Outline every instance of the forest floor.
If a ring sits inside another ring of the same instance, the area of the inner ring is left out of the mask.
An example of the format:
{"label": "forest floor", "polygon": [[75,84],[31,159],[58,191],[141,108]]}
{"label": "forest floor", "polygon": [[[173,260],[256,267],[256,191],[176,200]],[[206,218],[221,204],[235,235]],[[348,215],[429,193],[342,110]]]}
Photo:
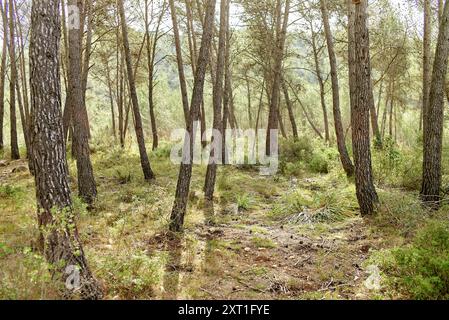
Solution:
{"label": "forest floor", "polygon": [[[154,183],[145,183],[141,176],[138,155],[109,148],[94,151],[93,158],[99,195],[94,209],[89,212],[75,196],[74,205],[79,217],[79,230],[92,271],[104,286],[107,299],[370,299],[401,298],[400,294],[381,282],[381,289],[371,290],[364,283],[370,276],[370,265],[376,262],[372,257],[383,250],[407,244],[415,228],[423,221],[419,218],[409,220],[410,215],[422,214],[422,210],[416,200],[416,194],[383,186],[378,188],[382,204],[378,217],[361,218],[358,213],[353,183],[337,168],[327,175],[307,174],[294,178],[281,176],[263,177],[254,168],[220,167],[217,183],[217,197],[214,210],[204,204],[201,191],[206,167],[196,166],[194,171],[188,212],[186,218],[185,231],[181,236],[166,232],[179,167],[171,164],[166,153],[161,152],[151,156],[152,166],[158,177]],[[54,299],[58,297],[42,256],[33,249],[38,235],[36,224],[34,182],[24,161],[3,161],[0,165],[0,299]],[[72,190],[76,190],[75,165],[70,160]]]}

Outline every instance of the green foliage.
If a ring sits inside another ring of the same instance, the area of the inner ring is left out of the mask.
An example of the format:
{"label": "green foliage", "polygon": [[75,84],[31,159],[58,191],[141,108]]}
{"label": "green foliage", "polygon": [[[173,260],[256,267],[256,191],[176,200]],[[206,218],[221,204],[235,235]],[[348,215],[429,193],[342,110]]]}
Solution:
{"label": "green foliage", "polygon": [[150,257],[144,252],[135,252],[128,254],[119,256],[115,255],[105,256],[101,263],[102,268],[97,271],[98,277],[108,279],[108,284],[112,294],[117,294],[121,297],[130,299],[138,297],[142,297],[151,298],[154,289],[153,287],[158,281],[160,276],[159,271],[161,268],[159,259]]}
{"label": "green foliage", "polygon": [[304,163],[309,161],[311,159],[313,151],[313,147],[311,141],[306,137],[301,137],[297,140],[290,139],[288,140],[284,139],[280,141],[280,171],[285,174],[291,174],[298,175],[301,168],[300,163]]}
{"label": "green foliage", "polygon": [[24,192],[24,191],[21,187],[17,187],[7,184],[5,185],[0,185],[0,198],[18,200],[23,196]]}
{"label": "green foliage", "polygon": [[172,144],[166,143],[161,143],[157,149],[153,152],[154,156],[158,158],[159,159],[169,159],[170,157],[172,146],[173,148]]}
{"label": "green foliage", "polygon": [[247,194],[240,194],[236,197],[238,208],[241,211],[245,211],[251,209],[252,205],[252,201],[251,197]]}
{"label": "green foliage", "polygon": [[384,140],[383,148],[374,150],[373,155],[373,169],[376,181],[379,183],[394,186],[401,187],[412,191],[416,191],[420,189],[422,174],[422,149],[418,144],[411,148],[401,148],[389,137]]}
{"label": "green foliage", "polygon": [[391,251],[393,260],[387,260],[383,265],[392,285],[399,287],[402,292],[415,299],[449,299],[449,222],[433,221],[420,231],[410,246],[403,248],[398,248]]}

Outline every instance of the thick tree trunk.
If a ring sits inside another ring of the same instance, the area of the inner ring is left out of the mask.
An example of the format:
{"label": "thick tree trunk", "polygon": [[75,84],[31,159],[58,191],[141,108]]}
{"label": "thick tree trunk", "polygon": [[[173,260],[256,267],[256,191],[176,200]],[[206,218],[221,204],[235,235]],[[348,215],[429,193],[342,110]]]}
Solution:
{"label": "thick tree trunk", "polygon": [[[72,113],[73,123],[73,135],[72,140],[75,151],[77,167],[78,187],[79,195],[86,203],[90,205],[94,202],[97,195],[97,190],[90,157],[88,118],[83,91],[84,91],[81,70],[81,47],[80,49],[81,38],[80,29],[70,28],[68,33],[69,41],[69,69],[67,106]],[[70,6],[77,6],[77,0],[68,0]]]}
{"label": "thick tree trunk", "polygon": [[11,155],[11,159],[15,160],[20,159],[17,132],[16,105],[16,82],[18,81],[16,61],[15,48],[15,39],[14,16],[14,9],[13,2],[9,0],[9,39],[10,43],[9,47],[10,67],[11,70],[10,75],[10,127],[10,137]]}
{"label": "thick tree trunk", "polygon": [[123,45],[126,63],[130,94],[131,96],[136,136],[139,148],[141,164],[144,175],[145,180],[153,180],[155,176],[151,168],[145,144],[143,128],[142,127],[142,122],[136,88],[135,84],[133,68],[132,63],[128,37],[128,33],[125,14],[124,9],[123,0],[118,0],[117,3],[120,16],[121,26],[123,38]]}
{"label": "thick tree trunk", "polygon": [[30,69],[32,129],[32,148],[31,159],[36,170],[35,178],[39,225],[46,258],[52,267],[51,272],[65,287],[62,292],[70,297],[75,293],[69,285],[71,278],[79,276],[79,293],[82,299],[98,299],[102,297],[100,286],[91,273],[86,260],[75,223],[75,213],[73,212],[68,181],[68,172],[62,123],[59,66],[59,49],[60,33],[59,0],[33,0],[31,18]]}
{"label": "thick tree trunk", "polygon": [[[220,13],[220,23],[219,38],[217,62],[216,64],[215,81],[213,91],[213,130],[223,134],[222,115],[223,87],[225,56],[226,37],[228,24],[227,20],[229,7],[229,0],[221,0]],[[210,160],[207,168],[204,191],[206,200],[212,201],[213,199],[216,179],[217,165],[222,163],[222,154],[221,141],[217,141],[213,134],[211,142],[211,150],[210,157],[215,160]]]}
{"label": "thick tree trunk", "polygon": [[[355,168],[356,191],[361,213],[363,215],[374,214],[378,202],[378,198],[373,181],[370,144],[369,123],[370,111],[369,107],[370,101],[369,95],[371,90],[370,81],[371,73],[369,59],[369,32],[367,26],[367,0],[361,0],[355,6],[355,17],[350,19],[349,31],[350,37],[350,47],[354,48],[354,66],[352,69],[353,74],[350,78],[350,85],[354,93],[351,105],[351,117],[353,148]],[[351,1],[348,5],[352,6]],[[358,1],[352,0],[354,3]]]}
{"label": "thick tree trunk", "polygon": [[198,119],[200,111],[201,104],[203,100],[203,94],[206,70],[209,62],[209,57],[214,27],[215,4],[216,0],[208,0],[207,4],[200,50],[198,58],[191,103],[191,108],[187,128],[188,136],[186,136],[184,143],[184,151],[183,162],[180,166],[180,170],[179,174],[174,203],[172,210],[170,221],[170,230],[174,232],[178,232],[182,230],[186,211],[192,173],[194,140],[196,134],[196,130],[193,119]]}
{"label": "thick tree trunk", "polygon": [[327,43],[331,72],[333,107],[334,123],[338,150],[340,155],[340,159],[347,176],[353,176],[354,172],[354,167],[348,153],[346,146],[344,133],[341,115],[340,106],[339,83],[338,76],[337,61],[334,49],[334,45],[329,21],[329,17],[326,0],[321,0],[320,2],[325,34]]}
{"label": "thick tree trunk", "polygon": [[424,148],[423,177],[421,197],[424,202],[432,207],[438,208],[440,204],[440,194],[442,174],[441,169],[443,134],[444,106],[444,89],[447,72],[449,51],[449,1],[445,1],[444,9],[438,39],[433,68],[433,73],[429,96],[429,102],[427,108],[427,114],[425,118],[424,133]]}

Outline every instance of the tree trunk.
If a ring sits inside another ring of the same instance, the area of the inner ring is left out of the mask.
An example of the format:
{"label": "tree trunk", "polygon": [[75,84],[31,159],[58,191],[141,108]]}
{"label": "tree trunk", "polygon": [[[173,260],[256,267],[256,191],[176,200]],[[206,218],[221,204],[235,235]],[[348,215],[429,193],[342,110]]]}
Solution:
{"label": "tree trunk", "polygon": [[329,21],[329,17],[326,0],[321,0],[320,2],[325,34],[328,50],[331,72],[332,89],[333,99],[333,108],[334,122],[338,149],[342,165],[348,177],[353,176],[354,172],[354,167],[348,153],[346,146],[342,121],[340,107],[339,85],[338,74],[337,61],[334,49],[334,45]]}
{"label": "tree trunk", "polygon": [[[227,20],[229,7],[229,0],[221,0],[220,13],[220,22],[219,39],[217,61],[216,65],[215,80],[213,91],[213,130],[223,134],[222,115],[223,87],[226,39],[228,24]],[[222,151],[221,144],[222,140],[218,141],[213,133],[211,144],[211,150],[210,157],[215,159],[210,160],[207,169],[204,191],[206,200],[212,201],[213,199],[216,179],[217,165],[222,163]]]}
{"label": "tree trunk", "polygon": [[178,232],[182,230],[186,211],[192,173],[194,140],[196,133],[196,129],[194,125],[194,119],[198,119],[200,111],[201,104],[203,100],[203,94],[206,70],[209,62],[209,56],[214,28],[215,0],[208,0],[206,8],[205,20],[200,50],[198,58],[191,103],[191,108],[189,117],[190,119],[187,126],[187,135],[184,142],[184,149],[183,162],[180,166],[180,170],[179,174],[174,203],[172,210],[170,221],[170,230],[174,232]]}
{"label": "tree trunk", "polygon": [[111,77],[111,71],[109,66],[109,62],[106,57],[106,63],[105,61],[106,66],[106,70],[108,91],[111,109],[111,117],[112,133],[115,140],[117,138],[116,125],[115,115],[114,100],[113,89],[113,85]]}
{"label": "tree trunk", "polygon": [[434,62],[432,79],[429,96],[429,103],[427,107],[427,116],[425,117],[424,134],[423,180],[422,184],[421,197],[424,202],[432,207],[438,208],[440,204],[440,194],[442,174],[441,169],[443,134],[444,106],[444,89],[447,72],[449,51],[449,0],[445,4],[438,39]]}
{"label": "tree trunk", "polygon": [[30,67],[32,129],[32,149],[31,156],[36,172],[35,177],[39,227],[41,231],[41,239],[44,246],[45,257],[52,267],[50,272],[65,285],[63,293],[69,296],[75,294],[69,285],[74,273],[79,276],[79,293],[82,299],[98,299],[102,297],[100,286],[91,273],[86,260],[75,223],[75,213],[73,212],[68,181],[69,174],[66,159],[65,145],[62,125],[59,62],[60,21],[59,0],[33,0],[31,18]]}
{"label": "tree trunk", "polygon": [[154,86],[154,73],[156,53],[157,44],[159,39],[159,31],[165,11],[166,5],[165,0],[161,12],[158,18],[157,25],[155,33],[151,38],[149,28],[150,21],[149,17],[148,4],[148,0],[145,0],[145,18],[147,41],[147,46],[148,76],[149,77],[148,84],[148,98],[150,118],[151,127],[153,139],[152,151],[158,148],[159,141],[156,121],[154,109],[154,100],[153,96]]}
{"label": "tree trunk", "polygon": [[187,126],[190,122],[189,115],[190,111],[189,110],[189,104],[188,99],[187,86],[184,71],[184,67],[182,55],[182,50],[180,37],[179,33],[179,29],[174,1],[175,0],[169,0],[172,21],[176,52],[179,80],[180,84],[182,101],[185,121]]}
{"label": "tree trunk", "polygon": [[[69,41],[69,69],[67,106],[72,113],[73,123],[73,133],[72,142],[74,146],[76,158],[79,196],[89,205],[93,204],[97,195],[97,191],[90,157],[88,118],[85,102],[83,95],[83,85],[81,71],[81,47],[80,49],[81,38],[80,29],[70,28],[68,33]],[[68,4],[72,6],[78,6],[78,0],[69,0]]]}
{"label": "tree trunk", "polygon": [[9,3],[9,39],[10,43],[9,47],[10,67],[10,108],[10,133],[11,155],[11,159],[15,160],[20,159],[17,132],[16,105],[16,82],[18,82],[15,49],[14,10],[13,2],[11,0]]}
{"label": "tree trunk", "polygon": [[290,98],[287,86],[284,80],[282,80],[282,87],[284,94],[284,98],[286,102],[289,117],[292,129],[294,139],[298,141],[299,136],[296,121],[294,115],[292,103],[290,99]]}
{"label": "tree trunk", "polygon": [[320,97],[321,105],[323,113],[323,118],[325,134],[325,141],[328,142],[330,141],[329,125],[327,109],[325,98],[325,86],[323,77],[321,71],[318,49],[316,43],[316,38],[317,34],[313,30],[313,24],[311,21],[310,26],[312,31],[311,40],[315,65],[315,70],[320,90]]}
{"label": "tree trunk", "polygon": [[231,100],[231,79],[232,75],[231,64],[231,45],[230,41],[231,39],[229,27],[230,19],[229,12],[228,10],[227,15],[228,15],[226,20],[227,24],[226,34],[225,53],[224,72],[225,72],[223,100],[223,115],[222,126],[223,130],[222,143],[222,161],[225,166],[228,162],[227,144],[226,137],[226,131],[228,127],[229,117],[229,112]]}
{"label": "tree trunk", "polygon": [[427,116],[427,108],[429,101],[429,94],[431,82],[432,72],[431,59],[431,44],[432,22],[432,17],[430,0],[424,0],[424,25],[423,48],[423,85],[422,98],[423,102],[422,109],[422,119],[420,119],[420,130],[423,125],[423,130],[426,131],[426,127],[425,127],[428,122],[425,120]]}
{"label": "tree trunk", "polygon": [[138,100],[134,77],[129,44],[127,27],[124,9],[123,0],[118,0],[117,3],[120,16],[121,26],[123,38],[123,45],[126,63],[128,79],[134,117],[135,127],[136,136],[139,148],[140,158],[145,180],[153,180],[155,176],[151,168],[145,145],[143,128],[142,127],[142,121],[140,113]]}
{"label": "tree trunk", "polygon": [[268,122],[266,141],[266,155],[269,156],[272,149],[271,130],[277,130],[279,127],[278,115],[281,79],[281,74],[284,52],[285,43],[288,24],[290,7],[290,0],[286,0],[285,3],[283,22],[281,20],[281,15],[282,7],[281,0],[277,0],[276,9],[276,14],[277,18],[276,25],[276,48],[274,58],[275,63],[273,71],[274,75],[272,84],[271,99]]}
{"label": "tree trunk", "polygon": [[247,75],[245,79],[246,84],[247,94],[247,104],[248,120],[248,124],[249,128],[252,128],[253,123],[252,112],[252,107],[251,90],[250,81]]}
{"label": "tree trunk", "polygon": [[3,27],[3,39],[2,54],[0,70],[0,151],[2,151],[4,147],[4,140],[3,131],[4,119],[5,103],[4,105],[5,91],[6,70],[7,54],[8,56],[7,47],[7,41],[8,29],[6,13],[7,6],[6,8],[7,3],[5,1],[5,8],[1,0],[0,1],[0,8],[2,17]]}
{"label": "tree trunk", "polygon": [[[369,59],[369,32],[367,26],[367,0],[356,1],[352,0],[355,4],[355,17],[350,19],[349,29],[350,39],[350,47],[354,48],[354,64],[350,84],[354,93],[351,105],[351,117],[353,148],[355,168],[356,191],[361,213],[363,215],[374,214],[378,202],[378,198],[373,181],[370,145],[370,125],[369,123],[370,111],[369,107],[370,101],[369,95],[371,90],[370,81],[371,73]],[[352,6],[351,0],[348,5]]]}

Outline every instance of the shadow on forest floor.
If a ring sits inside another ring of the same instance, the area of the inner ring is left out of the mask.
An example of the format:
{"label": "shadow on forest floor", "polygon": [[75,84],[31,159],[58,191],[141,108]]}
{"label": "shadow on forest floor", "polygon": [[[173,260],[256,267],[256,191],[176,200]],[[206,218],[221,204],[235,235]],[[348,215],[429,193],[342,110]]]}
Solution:
{"label": "shadow on forest floor", "polygon": [[[399,295],[385,288],[372,292],[363,284],[370,275],[367,268],[370,256],[379,250],[407,244],[409,234],[400,223],[387,230],[378,228],[389,219],[398,219],[383,208],[379,218],[363,219],[359,217],[352,184],[340,174],[313,175],[297,178],[258,176],[256,171],[228,167],[220,169],[214,206],[203,201],[201,190],[205,168],[195,166],[185,230],[182,235],[174,235],[166,232],[178,170],[166,158],[152,156],[152,164],[158,176],[156,183],[148,184],[141,179],[138,155],[120,152],[95,152],[93,158],[100,198],[90,213],[76,197],[73,204],[79,215],[79,228],[91,268],[103,284],[108,299],[323,299],[395,298]],[[45,262],[33,249],[33,242],[37,237],[33,180],[26,168],[25,161],[4,163],[0,170],[0,298],[52,299],[57,298],[46,270]],[[72,190],[76,190],[74,163],[70,162]],[[380,190],[381,196],[388,199],[388,194],[401,191]]]}

